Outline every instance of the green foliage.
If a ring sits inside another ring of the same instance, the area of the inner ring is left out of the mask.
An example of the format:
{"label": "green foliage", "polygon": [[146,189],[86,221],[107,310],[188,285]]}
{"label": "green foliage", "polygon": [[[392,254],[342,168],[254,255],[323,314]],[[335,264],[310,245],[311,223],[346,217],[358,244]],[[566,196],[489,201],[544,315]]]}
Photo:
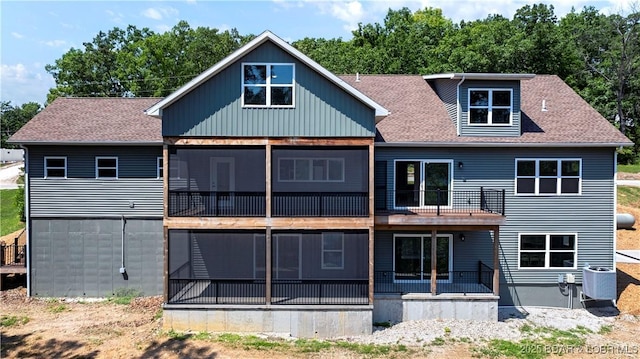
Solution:
{"label": "green foliage", "polygon": [[12,233],[24,227],[23,221],[20,217],[24,215],[24,189],[21,188],[17,189],[12,189],[0,190],[0,236]]}
{"label": "green foliage", "polygon": [[63,312],[70,310],[69,309],[66,305],[62,303],[57,303],[59,304],[52,303],[47,307],[48,311],[55,314]]}
{"label": "green foliage", "polygon": [[317,340],[299,339],[294,342],[294,347],[299,351],[303,353],[315,353],[330,349],[332,345],[330,342]]}
{"label": "green foliage", "polygon": [[125,305],[129,305],[133,299],[133,298],[140,297],[144,294],[142,292],[134,288],[118,288],[113,295],[109,299],[109,301],[116,304]]}
{"label": "green foliage", "polygon": [[24,316],[2,315],[0,318],[0,327],[10,327],[18,325],[23,325],[29,322],[30,319],[28,317]]}
{"label": "green foliage", "polygon": [[432,340],[431,345],[437,346],[441,346],[445,344],[446,342],[444,338],[440,337],[437,337]]}
{"label": "green foliage", "polygon": [[599,329],[598,334],[602,335],[607,334],[612,332],[613,328],[611,325],[604,325]]}
{"label": "green foliage", "polygon": [[6,142],[9,138],[12,135],[33,117],[43,109],[40,104],[33,102],[26,103],[19,106],[12,106],[10,101],[0,101],[0,148],[14,148],[15,146],[11,145]]}
{"label": "green foliage", "polygon": [[618,166],[618,172],[631,173],[640,173],[640,163],[633,163],[635,164],[619,165]]}
{"label": "green foliage", "polygon": [[176,340],[183,341],[189,338],[190,336],[190,334],[183,332],[178,332],[173,329],[171,329],[166,333],[169,338],[173,340]]}
{"label": "green foliage", "polygon": [[618,204],[633,207],[640,208],[640,187],[622,186],[617,186],[617,193],[618,191],[617,198]]}

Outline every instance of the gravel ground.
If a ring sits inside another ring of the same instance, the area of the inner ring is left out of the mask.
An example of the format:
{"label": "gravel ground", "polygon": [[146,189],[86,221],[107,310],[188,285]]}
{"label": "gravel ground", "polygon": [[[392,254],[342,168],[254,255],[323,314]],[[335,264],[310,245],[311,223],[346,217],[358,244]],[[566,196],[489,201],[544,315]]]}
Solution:
{"label": "gravel ground", "polygon": [[603,325],[612,325],[618,312],[614,308],[590,309],[576,309],[572,310],[559,308],[531,307],[519,308],[505,307],[499,309],[499,320],[495,322],[484,322],[460,320],[425,320],[402,322],[388,328],[377,327],[372,335],[341,338],[350,341],[371,344],[400,344],[413,346],[431,342],[437,338],[453,338],[460,339],[465,338],[472,341],[484,339],[500,339],[517,341],[523,338],[520,328],[526,324],[533,327],[549,327],[564,330],[569,330],[580,326],[597,333]]}

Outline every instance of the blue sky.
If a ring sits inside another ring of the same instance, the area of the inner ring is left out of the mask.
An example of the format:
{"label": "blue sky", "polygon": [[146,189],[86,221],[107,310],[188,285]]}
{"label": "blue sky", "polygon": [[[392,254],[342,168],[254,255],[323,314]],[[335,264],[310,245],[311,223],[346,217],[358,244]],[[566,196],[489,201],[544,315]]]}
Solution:
{"label": "blue sky", "polygon": [[52,64],[71,48],[83,48],[82,43],[91,41],[99,31],[107,31],[115,27],[124,28],[130,24],[140,28],[147,27],[157,32],[165,32],[181,20],[186,20],[193,28],[201,26],[223,30],[237,28],[240,34],[258,34],[268,29],[287,41],[294,41],[306,37],[341,38],[348,40],[359,22],[366,23],[382,22],[389,8],[396,9],[407,7],[413,11],[427,7],[441,8],[445,17],[454,21],[482,19],[491,14],[501,14],[511,19],[517,9],[527,4],[545,2],[554,5],[556,15],[560,18],[570,11],[572,6],[579,10],[586,5],[594,6],[604,13],[625,13],[633,0],[537,0],[433,0],[411,1],[396,0],[374,1],[351,0],[347,1],[314,0],[232,1],[193,0],[175,1],[14,1],[0,0],[0,101],[11,101],[14,106],[32,101],[44,104],[49,88],[56,86],[53,79],[44,69],[46,64]]}

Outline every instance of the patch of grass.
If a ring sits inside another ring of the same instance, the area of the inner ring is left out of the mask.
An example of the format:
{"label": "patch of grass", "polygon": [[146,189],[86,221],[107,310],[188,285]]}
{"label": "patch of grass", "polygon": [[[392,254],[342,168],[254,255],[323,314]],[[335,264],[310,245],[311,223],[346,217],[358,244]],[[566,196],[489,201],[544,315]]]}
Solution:
{"label": "patch of grass", "polygon": [[208,332],[204,331],[202,331],[190,336],[192,337],[189,337],[194,340],[207,341],[212,339],[212,335]]}
{"label": "patch of grass", "polygon": [[133,298],[140,297],[144,294],[142,292],[134,288],[120,288],[115,291],[113,296],[109,298],[109,301],[116,304],[125,305],[129,305],[133,299]]}
{"label": "patch of grass", "polygon": [[4,315],[0,317],[0,327],[10,327],[18,325],[23,325],[29,322],[29,318],[25,316],[20,316]]}
{"label": "patch of grass", "polygon": [[153,318],[154,321],[157,320],[161,319],[163,316],[163,309],[161,308],[159,308],[156,312]]}
{"label": "patch of grass", "polygon": [[618,172],[633,173],[640,173],[640,163],[635,164],[623,165],[620,164],[617,166]]}
{"label": "patch of grass", "polygon": [[611,325],[605,325],[601,326],[598,332],[598,334],[604,335],[612,332],[613,328]]}
{"label": "patch of grass", "polygon": [[70,310],[69,309],[65,304],[59,303],[61,304],[50,304],[47,309],[52,313],[56,314],[59,313],[66,311]]}
{"label": "patch of grass", "polygon": [[187,339],[191,336],[190,334],[183,332],[178,332],[173,329],[171,329],[166,333],[169,338],[175,340],[183,341]]}
{"label": "patch of grass", "polygon": [[431,345],[437,346],[441,346],[445,344],[447,342],[441,337],[435,337],[431,343]]}
{"label": "patch of grass", "polygon": [[0,190],[0,223],[3,223],[0,227],[0,236],[3,236],[12,233],[25,227],[24,223],[20,221],[19,209],[16,205],[16,198],[19,192],[25,189],[20,188],[18,189],[12,189]]}
{"label": "patch of grass", "polygon": [[627,206],[636,207],[640,207],[640,187],[622,186],[618,186],[617,189],[618,192],[617,197],[618,204]]}
{"label": "patch of grass", "polygon": [[299,351],[303,353],[315,353],[319,352],[323,350],[327,350],[331,348],[331,343],[324,341],[304,339],[299,339],[294,342],[294,347]]}

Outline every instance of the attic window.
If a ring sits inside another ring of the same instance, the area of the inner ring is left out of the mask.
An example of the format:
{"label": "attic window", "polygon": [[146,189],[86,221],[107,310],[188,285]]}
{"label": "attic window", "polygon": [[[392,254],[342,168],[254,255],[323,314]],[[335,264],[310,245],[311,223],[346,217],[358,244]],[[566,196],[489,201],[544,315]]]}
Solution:
{"label": "attic window", "polygon": [[252,63],[242,63],[242,87],[243,107],[294,107],[294,91],[295,69],[294,64],[274,64]]}
{"label": "attic window", "polygon": [[512,89],[469,89],[469,125],[511,125],[512,101]]}

